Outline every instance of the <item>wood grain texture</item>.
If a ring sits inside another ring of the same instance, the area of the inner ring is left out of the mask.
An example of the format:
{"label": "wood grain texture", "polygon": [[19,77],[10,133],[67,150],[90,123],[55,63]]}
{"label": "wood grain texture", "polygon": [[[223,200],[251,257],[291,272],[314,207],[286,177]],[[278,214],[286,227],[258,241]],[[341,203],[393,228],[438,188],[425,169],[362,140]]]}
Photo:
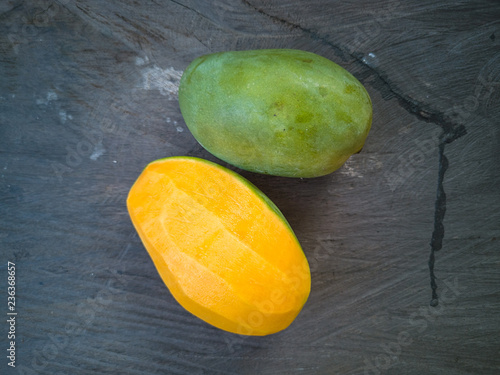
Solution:
{"label": "wood grain texture", "polygon": [[[500,52],[500,7],[497,1],[379,1],[199,1],[8,0],[0,5],[0,272],[6,277],[7,260],[16,263],[18,313],[16,370],[8,367],[5,357],[0,363],[0,374],[495,374],[500,372],[499,180]],[[302,244],[312,270],[312,294],[300,315],[286,331],[267,337],[236,336],[211,327],[182,310],[164,286],[130,222],[124,205],[128,190],[148,161],[172,155],[192,155],[215,161],[236,170],[266,193],[284,213]],[[201,148],[187,130],[177,104],[176,91],[181,71],[197,56],[211,52],[255,48],[299,48],[330,58],[352,72],[367,88],[373,100],[374,123],[364,149],[333,174],[315,179],[290,179],[258,175],[227,166]],[[431,239],[436,223],[443,226],[442,248],[434,253],[439,306],[430,307],[431,292],[428,263]],[[444,213],[436,219],[436,196],[440,167],[439,146],[449,162],[441,183],[446,196]],[[0,329],[2,348],[7,348],[6,323]],[[1,301],[7,301],[5,285],[0,292]]]}

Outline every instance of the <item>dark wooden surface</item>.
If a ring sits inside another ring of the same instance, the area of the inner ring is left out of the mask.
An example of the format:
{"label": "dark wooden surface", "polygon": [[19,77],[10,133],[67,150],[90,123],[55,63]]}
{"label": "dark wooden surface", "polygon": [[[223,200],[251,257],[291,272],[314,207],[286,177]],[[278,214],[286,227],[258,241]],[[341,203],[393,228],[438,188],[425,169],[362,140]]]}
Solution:
{"label": "dark wooden surface", "polygon": [[[0,4],[0,312],[3,316],[0,332],[0,349],[7,350],[7,261],[15,262],[17,283],[16,368],[10,368],[4,354],[0,360],[0,374],[500,374],[500,207],[499,203],[500,31],[500,4],[496,1],[251,1],[7,0]],[[373,100],[374,124],[363,151],[353,156],[343,168],[328,176],[306,180],[270,177],[237,170],[264,191],[286,215],[302,244],[312,269],[312,294],[300,315],[286,331],[266,337],[241,337],[217,330],[185,312],[168,293],[129,221],[124,201],[129,188],[148,161],[172,155],[191,155],[218,161],[198,145],[184,124],[176,98],[179,76],[192,59],[208,52],[261,48],[296,48],[318,53],[349,69],[367,88]],[[439,304],[433,308],[428,261],[432,248],[435,254],[434,268]]]}

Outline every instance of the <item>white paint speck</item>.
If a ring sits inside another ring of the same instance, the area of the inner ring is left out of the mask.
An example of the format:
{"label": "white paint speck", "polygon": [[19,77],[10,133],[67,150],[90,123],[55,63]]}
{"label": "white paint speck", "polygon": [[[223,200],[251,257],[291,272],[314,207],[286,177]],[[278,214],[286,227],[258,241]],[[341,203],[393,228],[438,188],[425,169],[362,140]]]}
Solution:
{"label": "white paint speck", "polygon": [[362,178],[363,176],[362,174],[355,170],[352,159],[350,157],[345,163],[339,170],[339,174],[340,173],[347,176],[352,177]]}
{"label": "white paint speck", "polygon": [[70,114],[69,115],[68,113],[67,118],[71,120],[73,119],[73,116]]}
{"label": "white paint speck", "polygon": [[58,98],[57,94],[53,91],[48,91],[45,98],[40,98],[36,99],[36,104],[39,105],[47,105],[52,101],[54,101],[58,99]]}
{"label": "white paint speck", "polygon": [[372,51],[362,58],[362,62],[367,65],[371,67],[376,67],[378,64],[379,63],[378,58]]}
{"label": "white paint speck", "polygon": [[67,114],[65,110],[60,110],[59,112],[59,116],[62,123],[65,123],[67,119]]}
{"label": "white paint speck", "polygon": [[94,150],[90,156],[90,159],[94,161],[95,161],[101,156],[104,154],[105,150],[102,144],[102,142],[99,142],[95,145]]}
{"label": "white paint speck", "polygon": [[177,126],[176,129],[178,133],[179,131],[179,133],[184,131],[184,130],[181,126]]}
{"label": "white paint speck", "polygon": [[149,60],[149,59],[146,55],[144,58],[139,56],[137,56],[135,60],[135,63],[137,66],[141,66],[146,64]]}
{"label": "white paint speck", "polygon": [[47,94],[47,101],[51,101],[59,99],[58,98],[58,97],[56,93],[52,91],[48,91]]}
{"label": "white paint speck", "polygon": [[159,90],[161,95],[167,96],[168,100],[173,100],[177,98],[178,90],[183,71],[176,70],[172,67],[165,69],[163,69],[155,65],[155,66],[143,69],[142,72],[143,80],[143,84],[142,88],[146,90]]}
{"label": "white paint speck", "polygon": [[112,160],[114,161],[112,162],[116,164],[118,162],[116,160]]}
{"label": "white paint speck", "polygon": [[167,123],[170,123],[171,122],[171,118],[169,117],[167,117],[166,120]]}

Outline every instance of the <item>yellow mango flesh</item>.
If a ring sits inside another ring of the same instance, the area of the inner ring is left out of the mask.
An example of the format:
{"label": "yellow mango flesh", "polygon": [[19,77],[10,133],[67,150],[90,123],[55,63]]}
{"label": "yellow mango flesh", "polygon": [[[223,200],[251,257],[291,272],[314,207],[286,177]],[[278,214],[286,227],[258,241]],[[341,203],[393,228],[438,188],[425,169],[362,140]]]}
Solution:
{"label": "yellow mango flesh", "polygon": [[189,157],[173,157],[159,160],[149,164],[132,187],[127,200],[127,205],[131,219],[164,282],[176,300],[187,310],[204,321],[229,332],[248,335],[266,335],[285,329],[295,318],[302,308],[308,297],[310,289],[310,273],[306,258],[289,224],[274,204],[252,184],[237,174],[218,165],[201,159]]}

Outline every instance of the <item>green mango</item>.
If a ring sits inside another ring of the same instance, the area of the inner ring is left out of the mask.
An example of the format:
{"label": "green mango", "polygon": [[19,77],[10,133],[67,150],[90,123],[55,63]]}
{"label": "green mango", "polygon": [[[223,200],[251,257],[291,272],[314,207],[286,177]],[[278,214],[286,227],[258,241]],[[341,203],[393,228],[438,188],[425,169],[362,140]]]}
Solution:
{"label": "green mango", "polygon": [[179,88],[179,105],[187,126],[193,135],[204,148],[217,157],[239,168],[254,172],[287,177],[315,177],[328,174],[341,167],[350,156],[362,148],[371,126],[372,118],[371,100],[364,86],[346,70],[328,59],[306,51],[287,49],[265,49],[263,50],[235,51],[215,53],[196,58],[183,73]]}

